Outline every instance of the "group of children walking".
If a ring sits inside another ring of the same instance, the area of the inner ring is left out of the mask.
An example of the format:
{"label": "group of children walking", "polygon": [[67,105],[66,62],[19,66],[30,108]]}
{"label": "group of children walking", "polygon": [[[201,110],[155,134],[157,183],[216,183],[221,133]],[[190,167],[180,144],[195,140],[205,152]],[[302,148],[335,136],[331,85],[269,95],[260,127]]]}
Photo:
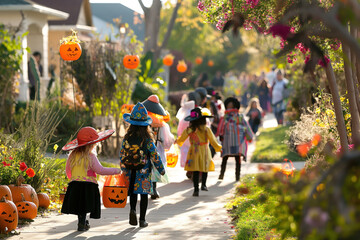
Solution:
{"label": "group of children walking", "polygon": [[[159,180],[154,178],[155,173],[166,176],[166,160],[165,149],[169,149],[172,144],[178,144],[181,148],[179,159],[185,170],[192,173],[194,189],[193,197],[199,196],[199,190],[208,191],[206,183],[208,172],[216,170],[212,159],[214,152],[221,152],[222,161],[219,179],[223,179],[228,158],[235,157],[236,166],[235,175],[236,180],[240,180],[241,158],[246,161],[247,142],[252,140],[254,133],[243,115],[239,113],[240,103],[236,98],[229,98],[225,100],[225,112],[218,122],[216,132],[211,129],[213,116],[209,110],[196,105],[193,100],[185,100],[177,115],[179,122],[178,137],[176,141],[170,131],[169,125],[164,121],[158,121],[160,115],[168,119],[169,114],[161,105],[157,96],[153,95],[142,103],[136,103],[131,112],[123,115],[124,121],[130,124],[126,131],[120,151],[120,168],[103,168],[96,155],[95,147],[97,143],[106,139],[115,132],[111,130],[98,133],[93,127],[84,127],[77,133],[77,138],[63,147],[64,151],[71,151],[66,164],[66,174],[70,181],[63,204],[61,212],[67,214],[74,214],[78,216],[78,231],[87,231],[90,227],[86,215],[90,212],[90,218],[100,219],[100,195],[96,175],[111,175],[123,173],[128,187],[128,194],[130,202],[129,225],[138,225],[136,207],[139,193],[140,197],[140,208],[139,227],[145,227],[149,226],[145,219],[148,203],[148,194],[153,200],[160,197],[156,184]],[[199,187],[200,175],[201,177],[201,187]],[[217,141],[218,136],[222,144]],[[209,142],[212,147],[211,152]]]}

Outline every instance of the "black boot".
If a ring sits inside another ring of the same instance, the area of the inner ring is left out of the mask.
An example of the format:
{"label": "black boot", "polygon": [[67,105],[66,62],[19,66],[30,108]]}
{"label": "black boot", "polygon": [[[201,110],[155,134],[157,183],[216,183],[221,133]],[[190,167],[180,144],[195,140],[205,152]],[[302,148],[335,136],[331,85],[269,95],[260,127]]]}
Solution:
{"label": "black boot", "polygon": [[153,194],[151,195],[151,199],[155,199],[160,198],[160,195],[158,191],[157,190],[157,183],[155,182],[153,182]]}
{"label": "black boot", "polygon": [[220,174],[218,179],[221,180],[223,180],[224,176],[224,175],[226,168],[228,157],[229,156],[226,156],[222,158],[222,161]]}
{"label": "black boot", "polygon": [[202,172],[202,178],[201,182],[202,180],[201,190],[204,191],[208,191],[208,189],[206,185],[207,178],[208,174],[207,172]]}
{"label": "black boot", "polygon": [[199,195],[199,171],[194,171],[193,174],[193,178],[194,190],[193,195],[194,197],[198,197]]}
{"label": "black boot", "polygon": [[129,224],[135,226],[138,224],[137,218],[135,210],[130,210],[129,217]]}
{"label": "black boot", "polygon": [[241,160],[240,156],[236,156],[235,158],[236,164],[236,169],[235,173],[236,181],[239,181],[240,180],[241,166]]}
{"label": "black boot", "polygon": [[78,229],[76,230],[81,231],[85,231],[89,230],[90,226],[88,221],[86,219],[86,214],[80,214],[82,215],[78,215]]}

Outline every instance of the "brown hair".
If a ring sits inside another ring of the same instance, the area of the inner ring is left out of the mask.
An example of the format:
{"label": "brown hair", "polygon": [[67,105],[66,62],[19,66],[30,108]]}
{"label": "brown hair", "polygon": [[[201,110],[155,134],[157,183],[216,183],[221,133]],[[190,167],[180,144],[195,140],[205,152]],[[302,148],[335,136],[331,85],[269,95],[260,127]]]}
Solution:
{"label": "brown hair", "polygon": [[150,126],[151,125],[146,126],[142,126],[134,125],[131,124],[127,129],[124,138],[124,140],[128,140],[131,137],[136,137],[143,140],[148,139],[149,139],[155,142],[155,140],[153,132]]}

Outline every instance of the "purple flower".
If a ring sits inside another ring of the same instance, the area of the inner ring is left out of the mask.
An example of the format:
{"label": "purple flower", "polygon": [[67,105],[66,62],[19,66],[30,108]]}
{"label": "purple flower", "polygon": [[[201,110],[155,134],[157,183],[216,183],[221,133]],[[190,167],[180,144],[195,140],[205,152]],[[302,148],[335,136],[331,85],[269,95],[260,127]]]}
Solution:
{"label": "purple flower", "polygon": [[203,11],[205,7],[203,1],[199,1],[198,4],[197,8],[198,8],[199,11]]}
{"label": "purple flower", "polygon": [[283,40],[287,39],[290,33],[291,27],[286,25],[278,24],[276,24],[271,27],[270,26],[269,32],[271,32],[274,37],[276,36],[280,36]]}
{"label": "purple flower", "polygon": [[222,30],[224,26],[224,21],[220,20],[219,20],[216,25],[216,27],[218,30]]}
{"label": "purple flower", "polygon": [[246,4],[250,5],[251,9],[252,8],[256,7],[259,2],[259,0],[246,0]]}

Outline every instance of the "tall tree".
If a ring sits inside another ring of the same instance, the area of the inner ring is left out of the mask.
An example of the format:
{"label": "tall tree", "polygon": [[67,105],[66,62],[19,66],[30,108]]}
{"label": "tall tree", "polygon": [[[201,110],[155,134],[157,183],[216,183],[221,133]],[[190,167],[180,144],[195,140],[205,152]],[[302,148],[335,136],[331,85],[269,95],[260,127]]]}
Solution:
{"label": "tall tree", "polygon": [[165,48],[170,38],[171,32],[174,26],[178,11],[179,7],[181,6],[182,0],[178,0],[173,10],[172,16],[169,22],[167,27],[167,31],[163,40],[161,44],[158,43],[160,27],[160,17],[162,6],[161,0],[153,0],[151,7],[146,7],[143,2],[143,0],[138,0],[144,12],[145,20],[145,32],[144,53],[150,51],[154,53],[154,60],[156,60],[160,55],[161,50]]}

